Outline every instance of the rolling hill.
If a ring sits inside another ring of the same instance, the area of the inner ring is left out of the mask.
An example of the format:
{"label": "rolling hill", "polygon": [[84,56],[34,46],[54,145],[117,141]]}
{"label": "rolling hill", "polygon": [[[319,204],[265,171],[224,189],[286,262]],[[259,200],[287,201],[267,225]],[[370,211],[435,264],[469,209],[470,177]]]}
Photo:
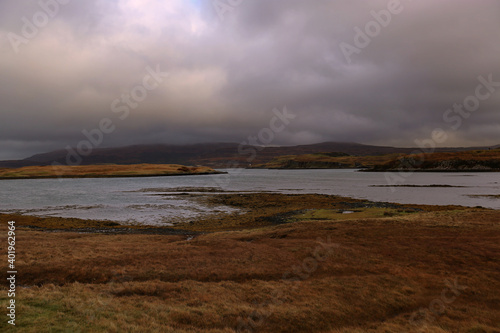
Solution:
{"label": "rolling hill", "polygon": [[[248,167],[252,165],[267,163],[280,156],[314,154],[326,152],[336,152],[356,156],[377,156],[389,154],[410,154],[415,148],[402,148],[367,145],[357,143],[335,142],[325,142],[316,144],[291,146],[274,146],[268,147],[246,146],[235,143],[214,143],[183,145],[155,144],[151,145],[141,145],[113,148],[96,148],[87,156],[80,156],[79,165],[107,164],[140,164],[144,163],[157,164],[201,165],[220,168],[239,167]],[[39,166],[50,165],[55,162],[59,164],[68,165],[68,150],[59,150],[35,155],[22,160],[0,161],[0,167],[15,168],[29,166]],[[468,150],[476,148],[440,148],[435,151],[448,152]]]}
{"label": "rolling hill", "polygon": [[442,171],[446,172],[453,171],[467,171],[482,172],[500,171],[500,148],[495,149],[481,150],[474,150],[458,152],[438,152],[430,154],[424,154],[406,155],[400,156],[382,164],[376,165],[365,171],[432,171],[437,172]]}
{"label": "rolling hill", "polygon": [[362,156],[356,156],[340,153],[319,153],[299,155],[292,155],[280,156],[266,163],[253,165],[252,168],[281,169],[334,169],[361,168],[367,171],[500,171],[500,148],[494,149],[471,150],[450,152],[437,152],[426,154],[402,154],[394,153],[382,155]]}

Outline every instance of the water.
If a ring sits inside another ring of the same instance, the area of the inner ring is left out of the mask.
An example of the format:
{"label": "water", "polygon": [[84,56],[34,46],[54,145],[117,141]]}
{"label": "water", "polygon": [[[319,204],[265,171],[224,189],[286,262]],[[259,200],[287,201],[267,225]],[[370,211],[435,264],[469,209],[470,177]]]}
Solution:
{"label": "water", "polygon": [[60,181],[56,179],[6,180],[0,181],[0,212],[7,212],[46,216],[75,217],[89,219],[102,219],[134,224],[169,225],[181,220],[192,219],[212,213],[233,212],[237,210],[222,206],[210,207],[198,201],[171,191],[177,188],[184,187],[200,188],[205,187],[217,188],[227,191],[269,191],[285,193],[311,193],[339,195],[375,201],[422,204],[477,206],[500,209],[500,199],[482,196],[500,195],[500,173],[415,173],[405,179],[403,185],[448,185],[453,187],[373,187],[378,185],[387,186],[387,181],[384,173],[366,173],[353,170],[256,170],[229,169],[227,175],[133,178],[67,179]]}

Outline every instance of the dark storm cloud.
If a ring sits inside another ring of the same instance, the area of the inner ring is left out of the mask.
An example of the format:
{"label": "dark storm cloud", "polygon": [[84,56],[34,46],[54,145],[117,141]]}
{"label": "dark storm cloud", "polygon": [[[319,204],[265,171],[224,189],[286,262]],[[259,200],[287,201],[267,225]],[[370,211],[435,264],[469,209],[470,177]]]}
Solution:
{"label": "dark storm cloud", "polygon": [[[500,1],[401,1],[386,27],[382,27],[366,47],[360,48],[347,59],[341,45],[355,46],[356,26],[362,30],[374,19],[372,12],[386,11],[396,1],[314,1],[294,0],[280,1],[246,0],[224,12],[222,21],[210,1],[150,1],[126,0],[61,1],[56,9],[53,0],[43,0],[57,11],[36,34],[20,43],[14,36],[23,37],[24,18],[33,23],[33,16],[43,10],[38,1],[0,1],[0,159],[17,158],[45,150],[60,149],[84,139],[82,131],[97,128],[101,119],[111,118],[117,130],[106,135],[102,146],[157,142],[178,143],[223,141],[239,142],[269,125],[273,109],[286,106],[296,117],[286,129],[277,135],[273,144],[291,144],[327,141],[356,141],[366,143],[412,146],[415,139],[429,138],[436,127],[448,131],[449,137],[443,146],[500,144],[500,88],[454,130],[442,117],[447,110],[474,93],[480,76],[500,81],[498,62],[500,54]],[[170,73],[123,121],[110,109],[113,102],[142,84],[148,67]],[[11,46],[17,40],[18,54]]]}

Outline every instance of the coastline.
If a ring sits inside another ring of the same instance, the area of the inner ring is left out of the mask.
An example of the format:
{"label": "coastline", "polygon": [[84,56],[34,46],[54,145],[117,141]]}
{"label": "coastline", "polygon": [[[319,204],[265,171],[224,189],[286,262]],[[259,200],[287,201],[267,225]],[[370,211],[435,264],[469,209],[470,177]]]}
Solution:
{"label": "coastline", "polygon": [[0,180],[8,180],[31,179],[68,179],[91,178],[134,178],[157,177],[180,176],[208,175],[227,174],[227,172],[221,171],[214,171],[212,172],[186,173],[170,174],[158,174],[136,175],[132,174],[126,175],[93,175],[73,176],[69,175],[53,176],[45,176],[23,177],[0,177]]}
{"label": "coastline", "polygon": [[187,166],[175,164],[135,164],[121,165],[115,164],[93,165],[87,165],[67,166],[63,165],[55,166],[36,166],[16,168],[0,168],[0,180],[19,179],[34,179],[95,178],[152,177],[195,175],[204,175],[223,174],[227,172],[215,170],[209,167],[201,166]]}
{"label": "coastline", "polygon": [[[215,193],[208,192],[200,193],[198,188],[188,189],[187,188],[174,195],[178,195],[198,202],[209,207],[226,206],[238,209],[236,213],[215,213],[187,221],[176,222],[168,227],[145,224],[131,224],[109,220],[95,220],[70,217],[42,216],[12,213],[0,213],[0,219],[5,220],[13,219],[18,221],[18,226],[38,231],[116,233],[142,233],[146,230],[150,233],[167,234],[171,230],[173,234],[180,232],[191,234],[241,230],[249,230],[268,227],[283,224],[292,224],[308,218],[317,219],[309,213],[319,210],[326,220],[396,217],[419,213],[443,211],[465,211],[478,208],[453,205],[435,205],[405,204],[386,202],[380,202],[334,195],[318,194],[289,194],[269,192],[236,192],[219,190]],[[488,208],[479,208],[485,210],[492,210]],[[173,195],[169,193],[160,195]],[[353,212],[348,214],[343,212]]]}

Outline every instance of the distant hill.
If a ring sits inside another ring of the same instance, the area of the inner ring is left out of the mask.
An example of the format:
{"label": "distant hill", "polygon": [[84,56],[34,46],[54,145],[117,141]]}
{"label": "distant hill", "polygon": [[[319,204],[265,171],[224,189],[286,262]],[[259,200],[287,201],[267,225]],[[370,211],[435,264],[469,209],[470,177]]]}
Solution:
{"label": "distant hill", "polygon": [[438,152],[430,154],[409,155],[405,155],[392,159],[388,162],[376,165],[365,171],[430,171],[437,172],[442,171],[446,172],[463,171],[467,172],[471,171],[482,172],[480,171],[492,172],[496,172],[500,171],[500,148],[495,149],[462,151],[460,152]]}
{"label": "distant hill", "polygon": [[[143,163],[162,164],[202,165],[219,168],[234,167],[247,167],[251,165],[267,163],[279,156],[288,155],[299,155],[329,152],[342,153],[355,156],[375,156],[389,154],[407,154],[415,150],[412,148],[401,148],[367,145],[355,143],[335,142],[326,142],[317,144],[290,146],[268,147],[242,146],[236,143],[214,143],[183,145],[169,145],[165,144],[139,145],[115,148],[95,148],[89,156],[82,156],[81,165],[102,164],[139,164]],[[38,154],[22,160],[0,161],[0,167],[7,167],[12,168],[28,166],[40,166],[49,165],[55,162],[65,165],[68,153],[65,149],[46,153]],[[440,148],[435,151],[446,152],[461,151],[474,148]]]}
{"label": "distant hill", "polygon": [[266,163],[252,165],[252,168],[277,169],[335,169],[370,168],[384,164],[406,154],[394,153],[381,155],[367,156],[357,156],[340,153],[314,153],[312,154],[279,156]]}
{"label": "distant hill", "polygon": [[364,171],[500,171],[500,149],[490,149],[483,150],[471,150],[448,152],[436,152],[428,154],[408,154],[394,153],[382,155],[366,156],[357,156],[340,153],[318,153],[299,155],[287,155],[277,157],[267,163],[259,164],[254,164],[251,168],[282,169],[343,169],[350,168],[367,169]]}

